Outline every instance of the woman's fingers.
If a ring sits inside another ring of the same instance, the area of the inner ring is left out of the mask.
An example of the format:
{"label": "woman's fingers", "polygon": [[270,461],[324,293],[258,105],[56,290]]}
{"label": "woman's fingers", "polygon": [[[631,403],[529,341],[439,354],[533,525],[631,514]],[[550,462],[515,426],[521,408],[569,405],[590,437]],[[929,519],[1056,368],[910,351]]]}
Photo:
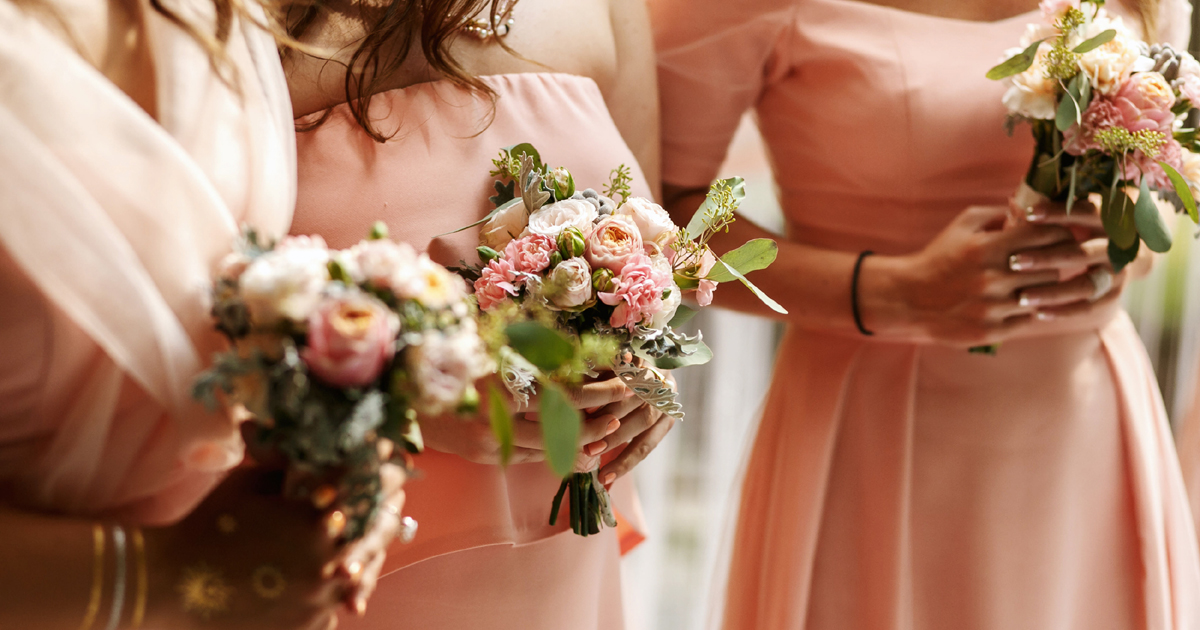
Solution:
{"label": "woman's fingers", "polygon": [[1047,247],[1016,252],[1010,256],[1009,266],[1013,271],[1024,272],[1052,269],[1077,269],[1102,264],[1108,260],[1107,251],[1107,239],[1093,239],[1082,243],[1070,241]]}
{"label": "woman's fingers", "polygon": [[621,419],[620,426],[610,435],[603,440],[585,446],[585,452],[592,455],[600,455],[608,452],[626,443],[631,441],[639,435],[653,427],[661,414],[647,403],[642,403],[638,408]]}
{"label": "woman's fingers", "polygon": [[1001,266],[1007,267],[1009,263],[1009,258],[1013,253],[1025,250],[1045,247],[1074,240],[1074,234],[1066,227],[1051,225],[1038,225],[1023,223],[1003,230],[987,233],[986,237],[992,254],[986,257],[985,264],[992,264],[997,263]]}
{"label": "woman's fingers", "polygon": [[[1084,274],[1065,282],[1026,289],[1021,292],[1020,297],[1021,302],[1027,305],[1041,310],[1048,307],[1055,307],[1096,298],[1097,288],[1096,283],[1089,274]],[[1115,277],[1114,284],[1106,291],[1111,291],[1116,288]],[[1095,269],[1104,269],[1102,266]]]}
{"label": "woman's fingers", "polygon": [[669,433],[675,422],[675,417],[655,411],[659,416],[656,422],[647,430],[636,436],[625,450],[605,466],[598,471],[599,479],[607,486],[626,474],[645,459]]}
{"label": "woman's fingers", "polygon": [[568,398],[575,409],[584,409],[604,406],[627,398],[634,395],[632,390],[625,386],[624,382],[615,376],[608,379],[584,384],[566,389]]}

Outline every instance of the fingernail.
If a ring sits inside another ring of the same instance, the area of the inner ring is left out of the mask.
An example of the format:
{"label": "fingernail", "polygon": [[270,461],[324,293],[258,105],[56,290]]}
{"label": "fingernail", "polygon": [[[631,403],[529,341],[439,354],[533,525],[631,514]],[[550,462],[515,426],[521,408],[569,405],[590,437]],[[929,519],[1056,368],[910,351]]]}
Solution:
{"label": "fingernail", "polygon": [[1018,300],[1021,307],[1039,306],[1043,300],[1025,293],[1021,293]]}
{"label": "fingernail", "polygon": [[328,579],[332,577],[336,571],[338,566],[337,562],[331,561],[322,566],[321,574],[323,579]]}
{"label": "fingernail", "polygon": [[314,507],[320,510],[326,510],[336,499],[338,495],[337,489],[330,485],[321,485],[312,494],[311,500]]}
{"label": "fingernail", "polygon": [[627,387],[624,394],[624,398],[628,398],[634,396],[635,394],[633,390]]}
{"label": "fingernail", "polygon": [[616,478],[616,473],[611,473],[606,474],[603,481],[605,485],[611,484]]}
{"label": "fingernail", "polygon": [[524,413],[524,419],[530,421],[538,421],[538,413],[530,411]]}
{"label": "fingernail", "polygon": [[607,442],[600,440],[587,445],[585,449],[588,455],[593,457],[603,452],[607,447]]}
{"label": "fingernail", "polygon": [[620,419],[613,418],[606,426],[605,435],[606,437],[614,433],[621,425]]}
{"label": "fingernail", "polygon": [[366,600],[362,598],[357,598],[354,603],[354,609],[356,614],[360,617],[364,616],[367,606]]}
{"label": "fingernail", "polygon": [[1033,262],[1032,258],[1026,255],[1018,254],[1012,254],[1009,259],[1009,268],[1014,271],[1019,271],[1031,268],[1033,266]]}
{"label": "fingernail", "polygon": [[598,407],[592,407],[585,409],[585,412],[590,413],[588,414],[593,413],[599,409],[600,407],[596,406]]}
{"label": "fingernail", "polygon": [[355,561],[348,564],[347,570],[349,575],[352,580],[357,580],[363,568],[362,562]]}
{"label": "fingernail", "polygon": [[1046,210],[1041,207],[1030,206],[1025,209],[1026,218],[1030,221],[1037,221],[1043,219],[1047,216]]}
{"label": "fingernail", "polygon": [[1049,321],[1054,319],[1054,314],[1047,312],[1039,311],[1034,314],[1035,319],[1042,321]]}

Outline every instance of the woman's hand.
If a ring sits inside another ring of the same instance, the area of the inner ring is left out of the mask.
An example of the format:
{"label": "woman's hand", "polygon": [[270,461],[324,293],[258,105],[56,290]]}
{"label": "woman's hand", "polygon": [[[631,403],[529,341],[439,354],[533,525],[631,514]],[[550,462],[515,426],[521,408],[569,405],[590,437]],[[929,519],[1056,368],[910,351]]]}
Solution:
{"label": "woman's hand", "polygon": [[[662,413],[636,396],[625,400],[613,403],[597,411],[600,415],[607,414],[620,418],[620,427],[609,436],[585,446],[583,454],[589,457],[576,469],[582,472],[593,470],[600,464],[602,456],[623,448],[612,460],[602,466],[598,472],[599,480],[608,487],[617,479],[625,475],[646,458],[668,434],[676,422],[675,417]],[[663,377],[675,388],[675,382],[670,372],[666,370]]]}
{"label": "woman's hand", "polygon": [[324,629],[336,624],[335,608],[354,587],[355,580],[337,568],[346,551],[338,543],[345,515],[335,508],[322,512],[308,502],[283,497],[283,472],[250,467],[234,470],[190,515],[174,526],[145,530],[149,590],[145,626],[166,628],[275,629]]}
{"label": "woman's hand", "polygon": [[1015,271],[1008,266],[1012,254],[1077,243],[1070,228],[1022,222],[1004,229],[1005,219],[1011,209],[1006,206],[972,206],[961,212],[923,251],[911,256],[872,256],[865,259],[861,271],[858,297],[865,326],[881,337],[924,342],[937,342],[969,347],[999,343],[1032,325],[1035,307],[1020,300],[1017,293],[1059,282],[1058,269],[1032,269]]}
{"label": "woman's hand", "polygon": [[[496,465],[501,464],[500,445],[492,431],[486,407],[481,405],[481,411],[473,419],[450,416],[420,419],[422,434],[426,447],[441,452],[454,454],[474,463]],[[513,412],[514,446],[509,464],[517,464],[543,461],[545,457],[542,429],[536,413],[537,401],[532,397],[528,405],[523,406],[509,399],[509,408]],[[564,389],[571,404],[576,409],[602,409],[613,403],[627,399],[634,394],[616,376]],[[580,435],[581,461],[585,459],[581,451],[586,445],[602,439],[616,430],[621,418],[613,413],[603,412],[585,416]]]}

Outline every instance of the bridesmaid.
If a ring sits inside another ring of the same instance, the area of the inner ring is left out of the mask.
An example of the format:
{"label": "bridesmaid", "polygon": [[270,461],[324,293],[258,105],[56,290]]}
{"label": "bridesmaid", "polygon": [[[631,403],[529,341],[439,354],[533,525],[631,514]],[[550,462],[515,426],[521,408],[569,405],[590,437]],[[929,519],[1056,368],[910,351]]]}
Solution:
{"label": "bridesmaid", "polygon": [[[728,629],[1171,629],[1200,629],[1200,556],[1165,413],[1145,351],[1118,300],[1128,272],[1112,274],[1096,216],[1043,205],[1029,210],[1030,220],[1003,227],[1010,197],[1027,169],[1032,148],[1026,129],[1006,138],[1001,86],[983,75],[1039,15],[1034,0],[656,0],[652,3],[663,108],[665,197],[678,220],[690,216],[716,173],[740,117],[753,108],[772,158],[788,228],[777,262],[754,281],[790,310],[772,388],[745,477],[721,624]],[[1181,0],[1140,0],[1106,5],[1153,39],[1186,42],[1187,4]],[[748,292],[732,286],[716,296],[728,307],[769,315]],[[725,242],[739,243],[765,232],[739,220]],[[996,357],[969,353],[966,347],[1003,342]],[[1095,238],[1078,244],[1064,225],[1088,228]],[[1075,267],[1091,270],[1072,277],[1058,272]]]}
{"label": "bridesmaid", "polygon": [[[229,418],[207,414],[189,399],[190,382],[219,342],[208,320],[206,303],[211,271],[232,246],[243,221],[272,236],[285,233],[294,204],[294,141],[289,100],[273,37],[253,24],[267,19],[258,3],[191,3],[186,17],[144,0],[0,0],[0,253],[0,595],[0,627],[46,629],[323,628],[332,623],[339,596],[351,602],[366,596],[371,575],[347,576],[382,545],[336,548],[315,509],[279,499],[270,475],[243,468],[216,485],[242,457],[241,438]],[[389,539],[397,524],[392,517],[371,535]],[[333,578],[322,577],[324,566],[346,568]],[[397,490],[389,500],[398,508],[403,497]]]}
{"label": "bridesmaid", "polygon": [[[326,11],[296,12],[290,25],[305,43],[340,51],[331,62],[313,57],[284,60],[302,132],[298,134],[299,194],[294,231],[320,233],[335,247],[355,241],[379,218],[388,222],[395,233],[445,265],[477,259],[478,229],[439,237],[486,216],[491,188],[491,160],[502,146],[533,142],[547,162],[570,167],[577,180],[598,188],[619,163],[632,167],[637,195],[650,196],[657,187],[658,118],[652,44],[642,0],[525,1],[413,2],[395,0],[376,6],[332,1]],[[550,501],[560,483],[542,462],[540,431],[535,421],[518,421],[518,462],[502,470],[485,420],[421,419],[428,451],[417,459],[424,478],[408,487],[408,511],[423,524],[412,545],[391,551],[387,574],[367,616],[353,628],[613,629],[622,627],[618,555],[638,542],[639,512],[626,471],[646,455],[673,425],[630,395],[619,381],[608,379],[578,391],[577,406],[594,410],[585,424],[579,469],[590,470],[602,456],[601,478],[610,485],[623,526],[586,539],[570,534],[566,522],[548,526]]]}

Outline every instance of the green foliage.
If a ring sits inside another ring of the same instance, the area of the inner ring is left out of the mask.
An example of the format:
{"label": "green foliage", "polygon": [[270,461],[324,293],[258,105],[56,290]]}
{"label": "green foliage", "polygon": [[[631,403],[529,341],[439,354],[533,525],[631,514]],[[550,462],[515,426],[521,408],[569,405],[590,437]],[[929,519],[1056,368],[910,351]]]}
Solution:
{"label": "green foliage", "polygon": [[1115,272],[1119,273],[1125,266],[1134,260],[1137,256],[1140,244],[1140,240],[1135,239],[1132,246],[1126,249],[1119,248],[1115,242],[1110,239],[1107,249],[1108,256],[1111,264]]}
{"label": "green foliage", "polygon": [[1056,126],[1059,131],[1067,131],[1072,125],[1081,123],[1081,112],[1086,106],[1083,102],[1082,93],[1084,85],[1089,85],[1084,74],[1077,74],[1067,87],[1057,112],[1056,121]]}
{"label": "green foliage", "polygon": [[1109,237],[1118,249],[1126,250],[1133,246],[1138,240],[1138,233],[1134,218],[1133,205],[1122,187],[1116,187],[1110,193],[1105,195],[1101,210],[1102,222]]}
{"label": "green foliage", "polygon": [[684,367],[705,364],[712,360],[713,354],[710,348],[700,339],[684,344],[680,356],[667,356],[649,359],[656,368],[663,370],[672,370]]}
{"label": "green foliage", "polygon": [[986,77],[992,80],[1000,80],[1023,72],[1029,69],[1032,65],[1035,59],[1038,48],[1045,39],[1032,42],[1026,49],[992,68],[987,72]]}
{"label": "green foliage", "polygon": [[1172,182],[1176,195],[1180,198],[1189,217],[1195,222],[1200,223],[1200,215],[1198,215],[1196,201],[1189,185],[1185,178],[1173,167],[1165,162],[1159,162],[1160,167],[1162,167]]}
{"label": "green foliage", "polygon": [[494,385],[489,385],[488,389],[490,426],[500,445],[501,466],[506,466],[512,455],[514,444],[514,432],[513,419],[508,408],[504,397]]}
{"label": "green foliage", "polygon": [[529,362],[544,372],[553,372],[571,360],[575,355],[575,345],[561,333],[543,324],[531,320],[509,324],[506,329],[507,343]]}
{"label": "green foliage", "polygon": [[1108,29],[1076,46],[1072,51],[1079,54],[1087,53],[1107,43],[1115,38],[1117,33],[1112,29]]}
{"label": "green foliage", "polygon": [[717,282],[729,282],[738,278],[728,271],[730,266],[743,275],[766,268],[774,262],[778,254],[778,246],[776,242],[770,239],[753,239],[740,247],[721,256],[720,260],[712,269],[705,279]]}
{"label": "green foliage", "polygon": [[694,214],[685,231],[690,239],[700,239],[707,242],[703,235],[717,232],[727,228],[734,219],[734,215],[745,195],[744,178],[734,177],[717,181],[712,184],[705,200]]}
{"label": "green foliage", "polygon": [[726,266],[725,269],[738,280],[755,294],[760,300],[775,312],[786,315],[788,311],[764,293],[735,268]]}
{"label": "green foliage", "polygon": [[558,385],[545,381],[540,381],[541,388],[539,400],[539,418],[546,450],[547,462],[556,475],[563,477],[571,473],[574,466],[580,432],[581,418],[579,411],[573,408],[562,389]]}
{"label": "green foliage", "polygon": [[669,327],[673,328],[677,328],[684,325],[698,314],[698,310],[690,308],[686,306],[680,305],[677,310],[674,316],[668,324]]}
{"label": "green foliage", "polygon": [[1171,231],[1166,226],[1158,209],[1152,198],[1148,185],[1148,178],[1143,177],[1140,187],[1139,196],[1134,209],[1134,217],[1137,231],[1150,250],[1159,253],[1164,253],[1170,250],[1172,243]]}
{"label": "green foliage", "polygon": [[632,178],[631,171],[626,165],[622,164],[610,172],[610,180],[606,185],[603,195],[614,200],[620,197],[619,205],[624,203],[631,195],[631,188]]}

